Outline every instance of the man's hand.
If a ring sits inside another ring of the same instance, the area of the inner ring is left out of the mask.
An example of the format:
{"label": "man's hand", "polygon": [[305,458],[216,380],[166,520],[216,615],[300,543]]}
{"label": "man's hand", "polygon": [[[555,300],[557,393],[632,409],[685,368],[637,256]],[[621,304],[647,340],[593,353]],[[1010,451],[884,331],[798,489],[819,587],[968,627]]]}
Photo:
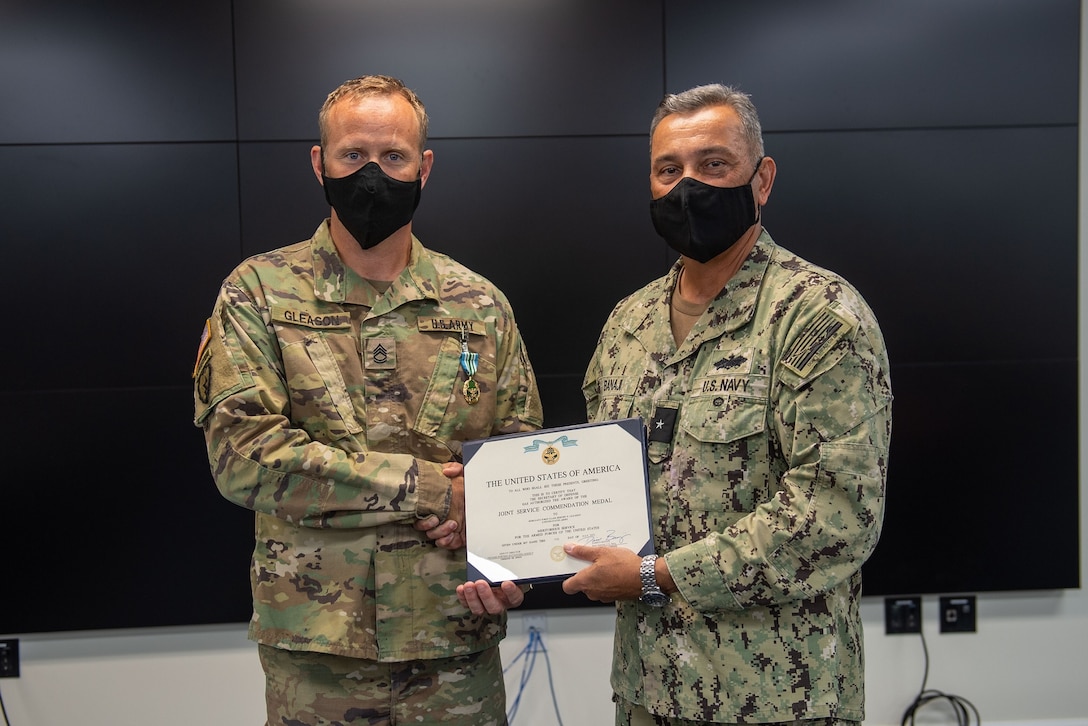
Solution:
{"label": "man's hand", "polygon": [[639,570],[641,559],[639,555],[624,547],[591,546],[568,543],[563,547],[569,556],[592,563],[563,582],[563,591],[568,594],[584,593],[591,601],[612,602],[618,600],[638,600],[642,592]]}
{"label": "man's hand", "polygon": [[465,503],[463,465],[457,462],[446,462],[442,473],[451,480],[452,493],[449,511],[445,520],[441,520],[436,516],[431,516],[416,522],[414,526],[417,530],[426,532],[427,536],[438,546],[451,551],[465,546],[466,542],[464,525],[465,511]]}
{"label": "man's hand", "polygon": [[524,601],[524,593],[518,585],[509,581],[502,582],[499,587],[493,587],[485,580],[478,580],[474,582],[467,582],[457,587],[457,596],[462,605],[466,606],[474,615],[491,614],[499,614],[509,609],[519,607]]}

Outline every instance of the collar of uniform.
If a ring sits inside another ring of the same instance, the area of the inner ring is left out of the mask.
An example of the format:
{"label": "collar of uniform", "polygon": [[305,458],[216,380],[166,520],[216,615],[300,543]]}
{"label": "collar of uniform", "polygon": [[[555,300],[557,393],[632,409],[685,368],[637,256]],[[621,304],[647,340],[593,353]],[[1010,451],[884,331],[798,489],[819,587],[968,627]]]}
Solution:
{"label": "collar of uniform", "polygon": [[681,264],[678,260],[666,275],[651,282],[638,292],[630,297],[627,301],[635,301],[639,307],[627,311],[619,322],[625,331],[636,339],[642,340],[650,348],[656,347],[650,341],[656,338],[659,332],[655,328],[661,324],[666,329],[670,329],[669,337],[671,341],[669,302],[679,277]]}
{"label": "collar of uniform", "polygon": [[[726,284],[681,345],[668,359],[671,363],[682,359],[705,342],[737,329],[748,323],[755,313],[759,290],[776,246],[766,229],[762,232],[739,270]],[[669,305],[670,299],[675,290],[683,263],[678,260],[672,267],[667,275],[651,283],[645,290],[643,314],[630,316],[623,323],[628,333],[640,340],[672,340]]]}
{"label": "collar of uniform", "polygon": [[[315,233],[311,241],[314,276],[314,292],[318,299],[336,303],[345,302],[368,305],[372,302],[373,288],[353,270],[346,266],[336,249],[332,238],[327,218]],[[409,263],[377,303],[383,306],[382,300],[388,301],[390,310],[405,302],[424,299],[438,299],[439,279],[430,253],[413,234]],[[374,305],[373,314],[382,314]]]}
{"label": "collar of uniform", "polygon": [[755,244],[738,271],[727,282],[720,293],[709,305],[704,315],[707,337],[717,337],[724,333],[733,331],[748,323],[755,313],[760,289],[776,245],[767,231],[763,228]]}

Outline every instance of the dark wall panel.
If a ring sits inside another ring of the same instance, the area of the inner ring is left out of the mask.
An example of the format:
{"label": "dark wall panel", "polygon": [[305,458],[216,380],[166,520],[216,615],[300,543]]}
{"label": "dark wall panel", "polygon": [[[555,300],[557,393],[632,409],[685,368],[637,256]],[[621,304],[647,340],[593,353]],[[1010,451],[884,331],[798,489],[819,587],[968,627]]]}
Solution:
{"label": "dark wall panel", "polygon": [[1077,354],[1077,128],[1045,127],[867,132],[766,134],[766,152],[777,161],[778,174],[763,221],[780,245],[844,275],[859,288],[878,315],[894,364],[1036,359],[1074,359]]}
{"label": "dark wall panel", "polygon": [[425,189],[414,228],[423,242],[451,255],[497,283],[509,296],[538,374],[583,374],[607,314],[618,300],[666,271],[673,257],[653,231],[650,215],[645,138],[594,138],[511,139],[435,141],[435,168]]}
{"label": "dark wall panel", "polygon": [[554,427],[586,423],[586,407],[581,388],[584,377],[584,371],[569,374],[537,373],[538,386],[543,404],[546,426]]}
{"label": "dark wall panel", "polygon": [[[0,439],[19,448],[5,458],[16,461],[3,497],[6,519],[19,525],[0,528],[0,548],[9,559],[0,596],[0,632],[47,632],[247,621],[250,611],[248,571],[253,529],[253,513],[225,502],[211,483],[200,431],[192,425],[192,391],[187,385],[170,388],[0,392]],[[97,354],[109,354],[105,342]]]}
{"label": "dark wall panel", "polygon": [[3,390],[108,388],[177,385],[190,377],[200,333],[221,280],[237,257],[238,220],[236,162],[231,146],[212,144],[63,145],[0,146],[0,168],[20,170],[18,174],[0,175],[0,198],[8,211],[0,215],[0,237],[4,242],[8,293],[34,315],[7,337],[22,355],[0,357],[0,386]]}
{"label": "dark wall panel", "polygon": [[5,2],[0,13],[0,95],[5,109],[0,114],[0,143],[73,143],[224,140],[234,137],[234,111],[230,4],[216,0],[188,0],[183,3],[150,4],[136,0],[110,0],[88,3],[77,0],[46,0],[42,2]]}
{"label": "dark wall panel", "polygon": [[863,0],[781,0],[771,3],[760,0],[686,0],[666,3],[666,91],[674,92],[698,84],[719,82],[735,84],[756,96],[765,130],[856,129],[931,126],[978,126],[1036,124],[1076,124],[1078,116],[1080,3],[1076,0],[900,0],[892,3]]}
{"label": "dark wall panel", "polygon": [[432,137],[475,137],[646,133],[649,112],[660,98],[663,68],[660,0],[521,0],[517,2],[422,0],[405,3],[400,0],[327,0],[269,5],[268,0],[235,0],[239,130],[242,140],[313,139],[316,133],[316,114],[327,93],[344,80],[372,72],[398,76],[422,96],[432,120]]}
{"label": "dark wall panel", "polygon": [[[309,151],[316,141],[312,141],[248,142],[239,144],[239,189],[241,216],[241,258],[307,239],[330,213],[330,207],[324,197],[323,188],[312,170]],[[316,137],[316,109],[313,123]]]}
{"label": "dark wall panel", "polygon": [[863,569],[865,595],[973,592],[1070,588],[1079,588],[1078,423],[1075,402],[1077,398],[1077,360],[1032,360],[935,366],[893,366],[892,379],[896,394],[885,525],[877,551]]}

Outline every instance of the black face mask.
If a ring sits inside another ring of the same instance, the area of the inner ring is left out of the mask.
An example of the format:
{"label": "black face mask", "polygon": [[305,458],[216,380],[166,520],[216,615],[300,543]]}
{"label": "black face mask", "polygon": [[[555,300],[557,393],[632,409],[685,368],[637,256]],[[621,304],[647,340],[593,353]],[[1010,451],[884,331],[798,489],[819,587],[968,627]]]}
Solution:
{"label": "black face mask", "polygon": [[762,162],[761,158],[747,184],[727,188],[712,186],[685,176],[665,196],[650,201],[651,217],[656,231],[677,252],[703,264],[723,252],[737,242],[749,228],[759,220],[758,212],[751,183]]}
{"label": "black face mask", "polygon": [[348,176],[334,179],[323,175],[325,197],[342,223],[363,249],[371,248],[411,221],[420,199],[421,181],[404,182],[388,177],[377,163],[369,162]]}

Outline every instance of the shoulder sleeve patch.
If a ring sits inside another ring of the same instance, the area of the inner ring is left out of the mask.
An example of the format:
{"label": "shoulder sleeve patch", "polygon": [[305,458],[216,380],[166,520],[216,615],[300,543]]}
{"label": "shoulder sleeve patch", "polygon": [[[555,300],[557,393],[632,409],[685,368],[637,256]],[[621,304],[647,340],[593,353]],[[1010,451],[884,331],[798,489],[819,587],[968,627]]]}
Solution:
{"label": "shoulder sleeve patch", "polygon": [[196,377],[200,362],[208,343],[210,336],[210,319],[207,319],[204,324],[198,347],[194,369],[192,376],[194,378]]}
{"label": "shoulder sleeve patch", "polygon": [[809,323],[795,341],[783,359],[782,364],[802,379],[809,377],[818,362],[842,340],[850,336],[857,327],[857,321],[837,306],[831,306],[822,311],[816,318]]}
{"label": "shoulder sleeve patch", "polygon": [[249,372],[237,365],[230,348],[225,342],[221,322],[216,317],[207,321],[205,334],[202,338],[194,376],[194,399],[196,414],[193,422],[201,426],[219,401],[238,390],[252,385],[252,378]]}

